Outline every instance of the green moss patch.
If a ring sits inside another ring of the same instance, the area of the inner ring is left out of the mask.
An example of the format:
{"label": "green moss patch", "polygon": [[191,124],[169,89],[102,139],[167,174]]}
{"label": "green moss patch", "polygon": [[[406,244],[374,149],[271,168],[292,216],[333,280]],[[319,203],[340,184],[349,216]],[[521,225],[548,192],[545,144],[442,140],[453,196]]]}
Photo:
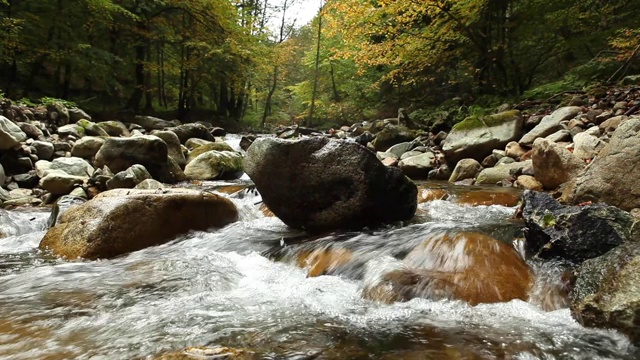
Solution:
{"label": "green moss patch", "polygon": [[521,116],[519,110],[511,110],[497,114],[485,116],[471,116],[466,118],[462,121],[458,123],[453,126],[452,130],[457,131],[466,131],[475,129],[483,127],[488,127],[497,126],[507,122],[512,121]]}

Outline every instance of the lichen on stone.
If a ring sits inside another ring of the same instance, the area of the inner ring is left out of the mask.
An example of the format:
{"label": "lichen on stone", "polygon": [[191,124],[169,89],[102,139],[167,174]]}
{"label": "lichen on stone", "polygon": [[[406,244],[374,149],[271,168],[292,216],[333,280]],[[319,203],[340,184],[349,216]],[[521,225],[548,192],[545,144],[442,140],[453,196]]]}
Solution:
{"label": "lichen on stone", "polygon": [[497,126],[509,121],[513,120],[521,116],[520,111],[516,110],[511,110],[497,114],[485,116],[470,116],[458,123],[453,126],[452,131],[466,131],[471,130],[482,127],[488,127]]}

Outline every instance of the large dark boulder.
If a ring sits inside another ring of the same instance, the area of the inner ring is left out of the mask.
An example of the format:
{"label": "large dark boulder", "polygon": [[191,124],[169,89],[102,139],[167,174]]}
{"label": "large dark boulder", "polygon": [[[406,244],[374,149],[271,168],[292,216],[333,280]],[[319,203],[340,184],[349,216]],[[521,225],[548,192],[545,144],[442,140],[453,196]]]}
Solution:
{"label": "large dark boulder", "polygon": [[293,141],[270,138],[259,138],[248,148],[244,163],[245,172],[251,177],[268,208],[285,223],[291,227],[316,231],[332,229],[353,229],[411,219],[416,211],[417,203],[417,188],[399,169],[385,167],[374,154],[361,145],[344,141],[334,141],[318,137]]}
{"label": "large dark boulder", "polygon": [[221,227],[237,220],[238,214],[236,207],[231,201],[215,194],[193,190],[179,189],[150,190],[132,189],[117,189],[102,193],[86,203],[70,208],[60,217],[56,225],[49,229],[39,245],[41,249],[49,250],[57,255],[69,258],[84,258],[88,259],[109,258],[148,247],[165,243],[190,231],[202,231],[215,227]]}
{"label": "large dark boulder", "polygon": [[576,282],[572,295],[571,313],[576,320],[585,326],[603,328],[613,328],[629,336],[636,345],[640,343],[640,241],[631,241],[612,250],[603,256],[585,261],[578,270]]}
{"label": "large dark boulder", "polygon": [[528,253],[545,259],[554,258],[564,259],[577,263],[602,255],[617,246],[632,239],[634,219],[630,214],[617,208],[603,204],[591,204],[584,206],[563,206],[547,193],[531,191],[525,191],[523,198],[523,215],[526,226],[526,248]]}

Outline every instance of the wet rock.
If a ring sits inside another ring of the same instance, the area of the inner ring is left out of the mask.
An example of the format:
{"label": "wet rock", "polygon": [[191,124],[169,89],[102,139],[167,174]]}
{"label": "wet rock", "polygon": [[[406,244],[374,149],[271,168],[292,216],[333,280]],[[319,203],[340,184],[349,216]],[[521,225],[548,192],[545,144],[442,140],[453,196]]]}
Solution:
{"label": "wet rock", "polygon": [[257,360],[258,356],[253,352],[248,350],[231,348],[220,346],[215,346],[213,347],[192,347],[176,352],[165,353],[150,359],[155,360],[209,360]]}
{"label": "wet rock", "polygon": [[125,171],[119,172],[106,182],[106,186],[109,190],[113,189],[122,188],[133,188],[143,181],[151,178],[151,176],[147,170],[141,165],[137,164],[132,166]]}
{"label": "wet rock", "polygon": [[353,256],[352,252],[346,249],[340,248],[329,248],[325,249],[318,249],[311,251],[304,251],[297,254],[296,258],[298,266],[307,270],[307,277],[314,277],[329,274],[343,267],[350,262]]}
{"label": "wet rock", "polygon": [[222,128],[218,127],[213,127],[209,132],[214,138],[216,137],[220,137],[222,138],[226,136],[227,134],[226,130]]}
{"label": "wet rock", "polygon": [[409,157],[402,160],[398,163],[398,167],[402,170],[403,173],[411,178],[416,179],[424,179],[428,177],[429,172],[435,168],[436,164],[436,158],[434,154],[429,152]]}
{"label": "wet rock", "polygon": [[182,151],[181,142],[177,135],[172,131],[153,131],[152,135],[156,136],[163,140],[167,145],[168,152],[168,156],[172,158],[180,167],[184,167],[186,165],[187,161]]}
{"label": "wet rock", "polygon": [[495,191],[476,190],[472,191],[469,191],[454,197],[453,201],[459,204],[475,206],[482,206],[499,205],[509,207],[516,206],[520,200],[520,194],[512,191],[507,192],[503,191]]}
{"label": "wet rock", "polygon": [[36,150],[37,156],[38,154],[39,159],[46,160],[51,160],[53,156],[55,149],[53,144],[49,142],[36,140],[31,144]]}
{"label": "wet rock", "polygon": [[6,150],[11,149],[20,145],[20,142],[26,140],[27,138],[26,134],[15,124],[11,121],[5,117],[0,115],[0,150]]}
{"label": "wet rock", "polygon": [[244,164],[245,170],[254,182],[265,203],[283,222],[294,228],[301,228],[313,231],[342,228],[359,228],[410,219],[414,215],[417,205],[417,188],[398,168],[385,167],[372,152],[357,144],[344,141],[331,141],[325,138],[311,138],[294,141],[288,141],[269,138],[259,138],[248,149]]}
{"label": "wet rock", "polygon": [[104,144],[106,140],[102,138],[90,136],[86,136],[76,141],[71,150],[71,156],[78,157],[88,159],[92,159],[96,155],[100,149]]}
{"label": "wet rock", "polygon": [[563,201],[574,204],[591,201],[596,202],[604,202],[628,211],[640,206],[640,166],[635,165],[640,163],[640,118],[635,119],[631,118],[621,125],[612,136],[608,145],[603,148],[587,169],[566,188],[562,196]]}
{"label": "wet rock", "polygon": [[434,189],[419,187],[418,190],[418,203],[424,203],[436,200],[445,200],[449,197],[449,193],[443,189]]}
{"label": "wet rock", "polygon": [[472,158],[478,161],[482,161],[487,156],[491,154],[494,149],[503,148],[510,142],[519,139],[522,134],[522,127],[523,121],[520,111],[513,110],[498,114],[482,117],[470,117],[455,125],[442,145],[442,149],[449,164],[454,164],[461,159],[466,158]]}
{"label": "wet rock", "polygon": [[542,183],[545,189],[552,190],[557,188],[562,184],[574,178],[585,168],[586,164],[563,146],[549,141],[545,139],[537,139],[534,143],[532,156],[533,166],[536,178]]}
{"label": "wet rock", "polygon": [[59,198],[53,205],[51,213],[47,222],[47,228],[50,228],[57,224],[60,219],[60,217],[70,209],[85,203],[87,201],[86,198],[70,195],[64,195]]}
{"label": "wet rock", "polygon": [[532,161],[528,160],[528,161],[517,162],[508,164],[501,165],[490,168],[486,168],[481,171],[478,175],[476,179],[476,184],[481,185],[494,185],[502,181],[502,180],[510,178],[521,171]]}
{"label": "wet rock", "polygon": [[628,336],[635,345],[640,344],[640,285],[640,242],[633,241],[624,244],[599,257],[585,261],[578,270],[576,282],[572,295],[571,313],[578,322],[585,326],[617,330]]}
{"label": "wet rock", "polygon": [[155,130],[160,130],[171,127],[175,126],[175,122],[168,121],[154,117],[150,116],[135,116],[131,122],[142,127],[143,128],[148,131]]}
{"label": "wet rock", "polygon": [[101,128],[111,136],[118,137],[129,137],[130,133],[126,126],[122,123],[118,121],[104,121],[106,122],[101,122],[96,125]]}
{"label": "wet rock", "polygon": [[[533,281],[533,273],[527,264],[513,247],[490,237],[479,233],[461,233],[457,234],[441,234],[425,241],[409,253],[403,260],[399,269],[383,274],[372,284],[367,284],[362,294],[365,298],[388,303],[396,301],[407,301],[416,297],[436,300],[445,299],[463,300],[472,305],[510,301],[514,299],[526,300]],[[368,268],[367,273],[381,270]],[[364,275],[366,284],[368,275]]]}
{"label": "wet rock", "polygon": [[178,137],[181,143],[185,144],[187,140],[193,138],[197,138],[209,141],[215,141],[214,137],[209,131],[206,126],[198,123],[191,123],[187,124],[183,124],[175,127],[170,128],[169,130],[175,133]]}
{"label": "wet rock", "polygon": [[544,117],[538,125],[537,125],[520,139],[519,143],[524,146],[531,146],[537,138],[542,138],[552,134],[559,130],[563,129],[561,122],[573,118],[581,112],[582,108],[577,106],[569,106],[567,107],[563,107],[558,109],[551,114]]}
{"label": "wet rock", "polygon": [[210,142],[194,148],[188,155],[187,163],[192,161],[199,156],[205,153],[210,151],[227,152],[234,152],[231,146],[224,142]]}
{"label": "wet rock", "polygon": [[386,125],[383,130],[378,133],[372,143],[376,151],[385,151],[394,145],[404,142],[409,142],[413,140],[417,137],[417,133],[403,126]]}
{"label": "wet rock", "polygon": [[471,178],[475,179],[475,177],[483,170],[482,166],[479,162],[474,159],[461,159],[457,164],[450,177],[448,181],[451,182],[455,182]]}
{"label": "wet rock", "polygon": [[615,207],[602,204],[598,204],[582,206],[562,206],[548,194],[534,191],[526,191],[523,197],[523,217],[527,227],[526,236],[526,248],[528,253],[544,259],[556,258],[563,259],[576,263],[599,256],[619,245],[632,239],[632,235],[634,220],[630,214]]}
{"label": "wet rock", "polygon": [[39,179],[36,174],[35,171],[31,171],[28,173],[13,175],[13,180],[22,188],[26,189],[30,189],[36,186],[37,186]]}
{"label": "wet rock", "polygon": [[165,243],[182,234],[192,231],[203,231],[210,228],[224,226],[237,220],[238,216],[237,210],[231,201],[214,194],[194,190],[178,189],[150,190],[117,189],[104,192],[82,205],[72,208],[62,215],[59,222],[46,233],[39,246],[56,254],[70,259],[79,258],[91,259],[110,258],[130,252]]}
{"label": "wet rock", "polygon": [[126,170],[133,165],[138,164],[143,165],[152,175],[156,179],[165,182],[173,182],[173,179],[167,179],[168,150],[166,143],[156,136],[145,135],[141,136],[128,138],[108,138],[95,156],[94,165],[98,167],[108,166],[115,173]]}
{"label": "wet rock", "polygon": [[185,168],[184,173],[189,180],[196,180],[231,179],[235,179],[241,176],[243,172],[242,163],[243,158],[241,154],[233,151],[219,151],[211,150],[203,153],[190,161]]}

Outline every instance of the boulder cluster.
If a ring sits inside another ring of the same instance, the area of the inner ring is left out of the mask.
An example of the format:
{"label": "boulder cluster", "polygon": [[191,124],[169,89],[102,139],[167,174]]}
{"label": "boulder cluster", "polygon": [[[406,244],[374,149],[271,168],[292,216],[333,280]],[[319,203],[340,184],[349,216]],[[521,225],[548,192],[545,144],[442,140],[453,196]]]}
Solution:
{"label": "boulder cluster", "polygon": [[171,184],[187,180],[233,179],[242,175],[242,155],[222,140],[226,132],[205,122],[183,123],[177,120],[169,121],[149,116],[130,117],[125,122],[115,120],[94,122],[86,112],[77,108],[68,108],[61,103],[32,107],[13,104],[5,98],[0,106],[0,207],[53,203],[60,196],[70,194],[84,198],[92,198],[103,191],[120,188],[131,188],[154,189],[163,187],[162,183]]}

